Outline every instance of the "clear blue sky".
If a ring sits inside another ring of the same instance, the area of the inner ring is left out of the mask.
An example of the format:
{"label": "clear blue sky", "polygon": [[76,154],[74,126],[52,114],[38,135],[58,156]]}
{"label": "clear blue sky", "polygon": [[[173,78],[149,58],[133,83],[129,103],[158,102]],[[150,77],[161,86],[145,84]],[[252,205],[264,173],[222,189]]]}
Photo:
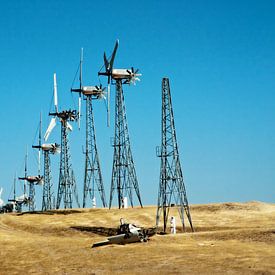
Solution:
{"label": "clear blue sky", "polygon": [[[29,145],[29,172],[35,175],[37,162],[31,146],[34,140],[41,110],[43,114],[43,127],[45,131],[49,121],[48,114],[51,105],[53,72],[57,73],[60,108],[74,107],[78,99],[70,94],[70,89],[78,65],[80,48],[84,46],[84,81],[86,85],[98,84],[97,73],[103,62],[103,51],[111,52],[116,38],[120,40],[115,66],[120,68],[135,66],[142,72],[141,82],[124,89],[131,144],[144,205],[157,203],[160,160],[155,155],[155,147],[160,144],[161,110],[161,79],[165,76],[169,77],[171,88],[178,142],[189,203],[259,200],[273,203],[275,199],[275,41],[275,1],[258,1],[249,0],[169,1],[62,1],[58,0],[40,1],[2,1],[1,6],[0,29],[1,137],[0,142],[0,186],[4,187],[3,199],[7,201],[15,172],[22,176],[25,150]],[[112,103],[112,128],[106,128],[106,116],[103,102],[95,102],[95,115],[98,145],[107,198],[109,193],[113,151],[109,141],[114,133],[113,125],[114,107]],[[79,191],[82,197],[84,167],[84,156],[81,149],[84,144],[84,127],[80,132],[75,125],[75,130],[70,136],[72,159]],[[58,180],[58,156],[52,159],[55,188]],[[50,141],[59,141],[59,131],[56,127]],[[111,94],[114,101],[114,86]]]}

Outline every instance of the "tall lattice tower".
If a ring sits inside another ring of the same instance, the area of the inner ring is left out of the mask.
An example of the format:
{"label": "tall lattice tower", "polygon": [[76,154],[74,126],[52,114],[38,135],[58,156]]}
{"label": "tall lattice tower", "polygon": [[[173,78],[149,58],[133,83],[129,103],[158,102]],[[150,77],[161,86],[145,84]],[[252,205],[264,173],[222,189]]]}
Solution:
{"label": "tall lattice tower", "polygon": [[45,211],[50,210],[55,208],[53,204],[53,187],[52,183],[51,172],[50,167],[51,169],[50,160],[50,155],[49,157],[50,151],[46,150],[48,151],[44,151],[44,184],[43,188],[42,207],[42,211]]}
{"label": "tall lattice tower", "polygon": [[169,78],[162,78],[162,128],[161,132],[162,134],[161,147],[157,149],[157,154],[161,159],[160,177],[156,223],[158,228],[161,216],[162,214],[163,221],[163,231],[166,232],[167,224],[170,210],[177,207],[184,232],[185,230],[184,212],[186,213],[191,229],[193,232],[193,227],[187,198],[179,156],[176,135],[170,90],[169,82]]}
{"label": "tall lattice tower", "polygon": [[83,208],[85,208],[87,204],[88,194],[91,200],[92,206],[96,207],[96,198],[95,194],[97,190],[102,202],[103,207],[107,206],[100,163],[98,151],[96,141],[96,136],[93,109],[92,100],[99,100],[105,97],[104,92],[104,88],[102,88],[102,85],[98,86],[82,86],[82,75],[83,53],[83,48],[81,54],[79,71],[80,73],[79,79],[80,83],[79,89],[71,89],[72,92],[79,92],[79,122],[80,120],[81,101],[82,95],[86,101],[86,135],[85,158],[85,171],[84,178],[83,201]]}
{"label": "tall lattice tower", "polygon": [[70,158],[71,158],[70,154],[68,136],[68,120],[72,121],[77,118],[76,111],[67,110],[59,114],[59,118],[62,117],[61,124],[61,147],[60,164],[59,179],[57,196],[56,209],[60,208],[62,200],[64,204],[64,208],[73,208],[73,194],[74,196],[78,207],[80,207],[78,196],[76,188],[76,183],[74,175]]}
{"label": "tall lattice tower", "polygon": [[78,207],[80,207],[78,196],[76,188],[76,183],[71,163],[71,159],[70,155],[68,135],[68,131],[72,131],[72,127],[69,121],[76,121],[78,116],[76,110],[65,110],[60,112],[58,111],[57,94],[56,76],[54,73],[54,98],[55,112],[49,114],[52,118],[49,125],[44,137],[46,141],[56,124],[57,118],[61,124],[61,147],[60,162],[59,179],[57,196],[56,209],[59,209],[62,201],[65,209],[73,207],[73,195]]}
{"label": "tall lattice tower", "polygon": [[[93,97],[92,95],[86,95],[86,137],[85,160],[85,170],[84,179],[83,208],[87,207],[86,206],[87,195],[89,194],[93,204],[96,205],[95,198],[95,192],[98,191],[102,202],[103,207],[107,207],[107,203],[106,201],[104,188],[98,152],[96,142],[96,138],[94,122],[93,109],[92,103]],[[98,93],[98,90],[93,91]]]}
{"label": "tall lattice tower", "polygon": [[117,191],[118,201],[118,207],[121,208],[125,207],[128,203],[128,197],[132,208],[133,206],[133,192],[134,190],[140,205],[142,206],[141,198],[132,154],[130,145],[130,141],[126,116],[126,112],[124,100],[122,84],[128,84],[135,83],[139,78],[138,70],[134,70],[134,68],[128,69],[113,69],[113,64],[118,46],[118,42],[117,40],[114,49],[110,59],[108,60],[104,52],[104,56],[105,72],[100,72],[97,74],[108,76],[108,115],[109,112],[110,85],[113,79],[115,82],[116,89],[115,104],[115,135],[112,144],[114,148],[114,152],[112,174],[110,195],[109,208],[111,208],[115,190]]}

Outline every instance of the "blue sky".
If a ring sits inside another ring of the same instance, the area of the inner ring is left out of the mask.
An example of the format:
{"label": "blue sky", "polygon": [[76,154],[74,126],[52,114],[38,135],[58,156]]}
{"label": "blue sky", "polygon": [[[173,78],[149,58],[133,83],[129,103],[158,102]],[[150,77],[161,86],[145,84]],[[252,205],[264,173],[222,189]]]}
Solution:
{"label": "blue sky", "polygon": [[[275,1],[198,1],[67,1],[51,0],[46,1],[6,1],[1,4],[0,31],[0,50],[1,115],[2,121],[0,145],[0,186],[4,187],[3,199],[8,199],[15,172],[22,176],[25,150],[29,147],[29,173],[35,175],[37,164],[36,156],[31,148],[38,124],[40,110],[43,114],[43,127],[45,131],[49,120],[47,115],[51,108],[53,72],[57,73],[59,100],[60,108],[76,107],[77,99],[70,91],[79,60],[80,47],[84,47],[84,84],[89,85],[98,83],[97,73],[103,63],[103,52],[111,53],[116,39],[120,40],[115,66],[120,68],[134,66],[142,72],[141,82],[134,86],[124,87],[128,123],[133,154],[142,197],[144,204],[156,204],[159,180],[160,161],[155,154],[155,147],[160,144],[161,112],[161,77],[169,77],[181,160],[189,203],[201,203],[256,200],[274,202],[275,196],[275,50]],[[114,134],[114,87],[112,87],[112,126],[107,129],[104,102],[95,102],[95,118],[98,146],[107,198],[109,198],[110,181],[113,153],[109,140]],[[84,126],[79,132],[76,125],[70,136],[70,143],[73,167],[75,171],[79,193],[83,193],[84,157],[82,153],[84,142]],[[55,189],[58,179],[58,156],[52,159]],[[59,127],[51,135],[51,141],[59,141]],[[18,194],[21,188],[18,183]]]}

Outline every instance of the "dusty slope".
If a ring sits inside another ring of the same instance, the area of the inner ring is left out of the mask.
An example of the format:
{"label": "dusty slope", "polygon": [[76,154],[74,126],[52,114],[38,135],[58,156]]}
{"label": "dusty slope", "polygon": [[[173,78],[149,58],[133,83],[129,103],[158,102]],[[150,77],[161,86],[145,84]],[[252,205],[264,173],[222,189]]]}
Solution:
{"label": "dusty slope", "polygon": [[113,273],[136,274],[219,274],[223,273],[234,274],[275,274],[275,205],[256,202],[249,203],[234,203],[199,205],[192,206],[191,211],[193,222],[196,232],[173,235],[159,235],[152,237],[148,243],[139,243],[122,246],[113,245],[91,249],[91,243],[105,239],[105,237],[93,232],[77,230],[81,228],[94,230],[99,227],[110,228],[115,228],[118,224],[120,217],[124,217],[128,221],[147,227],[155,226],[156,207],[150,207],[121,210],[92,209],[81,211],[61,211],[49,214],[26,214],[22,215],[10,214],[0,215],[0,274],[32,273],[39,274],[100,274]]}

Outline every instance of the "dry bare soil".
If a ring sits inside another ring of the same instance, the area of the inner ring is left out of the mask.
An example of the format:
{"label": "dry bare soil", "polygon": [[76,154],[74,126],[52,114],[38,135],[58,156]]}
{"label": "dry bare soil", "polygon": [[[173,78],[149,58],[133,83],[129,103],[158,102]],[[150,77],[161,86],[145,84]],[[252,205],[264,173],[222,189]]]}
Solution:
{"label": "dry bare soil", "polygon": [[156,207],[149,207],[117,210],[97,209],[58,211],[43,213],[6,214],[0,215],[0,274],[116,274],[120,273],[127,274],[266,274],[275,274],[275,204],[256,202],[248,203],[231,203],[200,205],[191,205],[191,211],[195,233],[181,233],[174,235],[155,235],[146,243],[136,243],[125,245],[110,245],[91,249],[91,245],[106,238],[103,234],[112,233],[112,229],[117,227],[121,217],[128,221],[144,227],[151,227],[155,225]]}

